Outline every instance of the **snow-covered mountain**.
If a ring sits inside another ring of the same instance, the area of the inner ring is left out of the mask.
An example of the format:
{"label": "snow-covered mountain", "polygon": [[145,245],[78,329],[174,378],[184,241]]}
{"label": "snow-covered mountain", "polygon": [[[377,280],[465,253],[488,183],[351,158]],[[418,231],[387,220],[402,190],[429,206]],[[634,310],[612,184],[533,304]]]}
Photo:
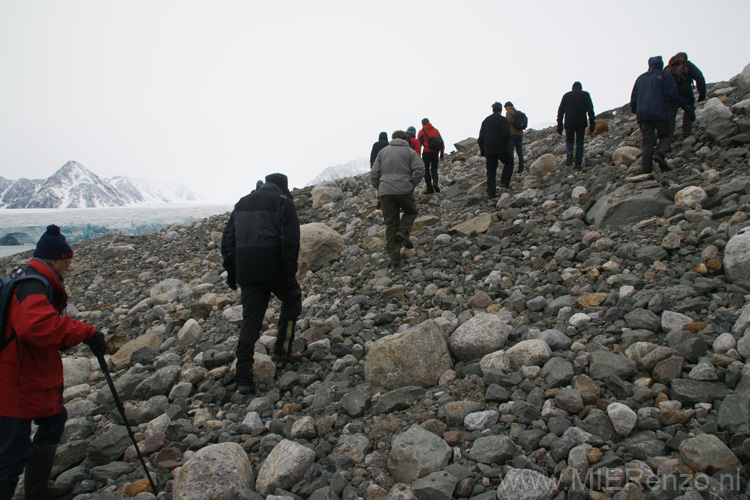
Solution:
{"label": "snow-covered mountain", "polygon": [[114,207],[148,203],[164,203],[193,201],[197,199],[193,193],[181,186],[173,187],[171,194],[165,194],[165,188],[157,189],[144,182],[120,176],[104,180],[76,161],[69,161],[49,178],[42,180],[38,179],[32,180],[23,178],[15,181],[0,178],[0,208],[85,208]]}
{"label": "snow-covered mountain", "polygon": [[332,181],[337,179],[356,176],[369,171],[370,169],[369,159],[365,158],[360,158],[348,162],[344,164],[329,167],[325,169],[313,180],[307,183],[306,186],[309,186],[317,184],[321,182]]}

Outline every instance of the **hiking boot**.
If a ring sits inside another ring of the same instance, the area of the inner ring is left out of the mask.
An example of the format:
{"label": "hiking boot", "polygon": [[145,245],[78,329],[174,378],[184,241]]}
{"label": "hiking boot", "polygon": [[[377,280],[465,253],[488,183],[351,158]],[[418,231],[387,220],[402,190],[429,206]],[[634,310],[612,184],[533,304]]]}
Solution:
{"label": "hiking boot", "polygon": [[56,486],[50,487],[48,483],[50,476],[56,452],[57,445],[34,445],[34,453],[31,461],[26,467],[24,475],[25,500],[34,500],[66,498],[73,491],[73,485],[69,483],[62,483]]}
{"label": "hiking boot", "polygon": [[434,184],[433,188],[435,192],[436,193],[440,193],[440,189],[438,185],[436,184]]}
{"label": "hiking boot", "polygon": [[659,153],[655,153],[657,154],[654,154],[654,160],[659,166],[661,170],[665,172],[670,171],[672,170],[663,154]]}
{"label": "hiking boot", "polygon": [[248,385],[248,383],[240,383],[238,386],[238,393],[242,395],[250,395],[255,394],[256,390],[255,386],[251,381]]}
{"label": "hiking boot", "polygon": [[405,229],[401,229],[397,231],[396,237],[396,241],[401,243],[405,248],[410,249],[414,248],[413,244],[409,237],[408,231]]}
{"label": "hiking boot", "polygon": [[285,353],[278,353],[274,352],[271,357],[274,362],[282,363],[291,362],[299,362],[303,360],[303,356],[299,354]]}
{"label": "hiking boot", "polygon": [[575,169],[580,170],[582,170],[582,164],[580,163],[576,163],[575,165]]}
{"label": "hiking boot", "polygon": [[425,194],[434,194],[434,192],[432,188],[428,188],[424,193]]}
{"label": "hiking boot", "polygon": [[571,153],[567,153],[566,156],[566,166],[571,166],[573,162],[573,154]]}
{"label": "hiking boot", "polygon": [[396,269],[402,267],[403,263],[401,259],[391,259],[390,266],[391,268]]}

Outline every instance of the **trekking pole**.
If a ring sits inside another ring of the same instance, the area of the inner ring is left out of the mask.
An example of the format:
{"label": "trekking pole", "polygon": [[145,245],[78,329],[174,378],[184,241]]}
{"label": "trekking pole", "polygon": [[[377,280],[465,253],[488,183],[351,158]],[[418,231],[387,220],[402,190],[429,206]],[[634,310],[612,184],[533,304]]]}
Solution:
{"label": "trekking pole", "polygon": [[108,369],[106,361],[103,356],[97,356],[98,361],[100,366],[103,371],[116,405],[122,418],[135,449],[142,465],[147,478],[154,494],[157,494],[157,489],[153,480],[147,468],[145,460],[139,448],[132,430],[127,419],[122,403],[118,395],[114,384]]}

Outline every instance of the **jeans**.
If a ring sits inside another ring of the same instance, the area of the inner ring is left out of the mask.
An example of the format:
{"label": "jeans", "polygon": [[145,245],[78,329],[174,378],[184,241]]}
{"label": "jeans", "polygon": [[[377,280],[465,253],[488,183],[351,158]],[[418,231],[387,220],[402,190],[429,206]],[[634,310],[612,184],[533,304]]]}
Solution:
{"label": "jeans", "polygon": [[652,170],[654,150],[658,141],[657,153],[662,154],[665,158],[671,150],[672,134],[670,133],[668,120],[654,120],[648,121],[638,122],[642,135],[642,152],[641,166],[642,173],[651,173]]}
{"label": "jeans", "polygon": [[517,155],[519,160],[518,163],[518,172],[521,173],[524,171],[523,141],[523,135],[510,135],[508,144],[510,149],[511,161],[513,161],[514,150]]}
{"label": "jeans", "polygon": [[[27,419],[4,417],[0,417],[0,486],[14,486],[26,466],[32,459],[34,451],[33,445],[54,445],[58,444],[63,433],[67,416],[67,412],[63,406],[63,411],[51,416],[32,419]],[[32,420],[38,427],[32,443],[31,437],[31,426]]]}
{"label": "jeans", "polygon": [[565,127],[566,135],[566,153],[573,153],[573,145],[575,141],[575,164],[579,166],[582,165],[584,153],[584,142],[586,126],[582,126],[580,127]]}
{"label": "jeans", "polygon": [[[289,321],[295,322],[301,311],[301,292],[299,284],[295,277],[288,278],[281,276],[275,279],[260,283],[246,284],[241,285],[241,298],[243,309],[243,316],[237,353],[236,380],[242,385],[252,383],[252,369],[255,344],[260,336],[264,316],[272,293],[282,302],[280,310],[277,338],[279,345],[283,344],[287,329],[286,327]],[[286,339],[291,343],[293,339]]]}
{"label": "jeans", "polygon": [[413,192],[404,194],[381,195],[381,203],[386,232],[386,251],[392,261],[396,261],[400,260],[400,253],[401,243],[396,239],[396,235],[399,230],[403,229],[410,233],[414,222],[418,214],[417,209],[417,204]]}
{"label": "jeans", "polygon": [[422,153],[422,157],[425,167],[425,178],[426,188],[428,192],[433,190],[434,187],[438,186],[438,174],[439,156],[439,152],[431,152],[425,151]]}

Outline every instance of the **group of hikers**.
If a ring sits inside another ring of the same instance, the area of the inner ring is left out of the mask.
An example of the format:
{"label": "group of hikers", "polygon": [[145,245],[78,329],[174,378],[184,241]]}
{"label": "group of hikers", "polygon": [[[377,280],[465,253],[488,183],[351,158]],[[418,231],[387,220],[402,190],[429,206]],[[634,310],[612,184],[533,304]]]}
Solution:
{"label": "group of hikers", "polygon": [[[378,140],[372,147],[370,159],[371,168],[370,176],[382,209],[386,235],[386,250],[394,267],[401,266],[401,247],[413,248],[409,235],[418,213],[415,191],[424,175],[426,185],[425,194],[440,193],[437,165],[444,154],[444,143],[438,130],[425,117],[418,135],[414,127],[394,131],[389,142],[386,132],[381,132]],[[678,110],[684,109],[682,135],[689,135],[695,118],[695,100],[693,94],[693,81],[697,86],[699,102],[706,99],[706,84],[702,73],[687,57],[687,53],[681,52],[671,58],[666,71],[661,56],[651,57],[648,62],[649,70],[637,78],[631,94],[630,107],[636,118],[642,134],[642,148],[641,171],[645,174],[651,173],[653,160],[665,171],[671,170],[666,157],[670,151]],[[523,132],[527,124],[526,116],[509,101],[503,105],[499,101],[492,104],[492,114],[483,120],[477,140],[481,156],[486,158],[487,195],[491,202],[497,198],[497,170],[500,161],[503,165],[500,181],[501,188],[509,190],[514,167],[514,151],[518,157],[518,173],[524,172]],[[586,128],[592,135],[597,127],[592,98],[577,80],[569,92],[564,94],[558,107],[556,132],[566,137],[566,164],[582,170],[584,157],[584,143]],[[440,139],[433,145],[433,136]],[[658,150],[654,152],[658,138]]]}
{"label": "group of hikers", "polygon": [[[68,415],[63,404],[63,369],[59,351],[86,342],[96,357],[103,359],[107,348],[105,336],[89,324],[66,317],[67,295],[62,277],[69,272],[74,253],[58,226],[50,225],[37,243],[33,256],[15,282],[8,284],[7,315],[2,317],[3,337],[0,358],[0,500],[12,500],[20,474],[25,471],[25,498],[35,500],[65,497],[73,488],[64,482],[53,486],[48,483],[57,447]],[[300,226],[286,175],[275,172],[256,184],[256,189],[237,202],[223,231],[221,249],[228,287],[240,290],[243,315],[237,349],[236,380],[238,393],[249,396],[257,391],[253,375],[254,354],[271,294],[282,301],[271,358],[278,363],[299,362],[300,356],[292,352],[296,322],[302,308],[300,285],[296,278],[300,245]],[[424,176],[427,194],[440,193],[438,165],[446,147],[439,131],[425,118],[418,134],[414,127],[393,132],[390,142],[383,131],[372,149],[370,178],[381,203],[385,227],[386,251],[393,266],[401,266],[401,248],[414,248],[410,233],[418,212],[414,192]],[[685,110],[681,133],[689,134],[695,117],[692,81],[697,85],[699,102],[706,99],[706,84],[701,71],[681,52],[671,59],[666,72],[661,56],[650,57],[648,71],[637,78],[629,101],[643,136],[641,170],[649,174],[654,160],[662,170],[670,170],[666,157],[670,150],[678,108]],[[522,140],[526,119],[510,102],[492,104],[492,114],[482,121],[478,141],[481,154],[486,160],[488,198],[496,198],[496,172],[499,162],[503,163],[500,185],[507,190],[513,170],[514,151],[519,159],[518,172],[524,172]],[[582,168],[585,130],[593,131],[596,123],[591,97],[578,81],[563,97],[557,114],[557,133],[566,132],[566,164]],[[38,426],[31,441],[32,422]]]}

